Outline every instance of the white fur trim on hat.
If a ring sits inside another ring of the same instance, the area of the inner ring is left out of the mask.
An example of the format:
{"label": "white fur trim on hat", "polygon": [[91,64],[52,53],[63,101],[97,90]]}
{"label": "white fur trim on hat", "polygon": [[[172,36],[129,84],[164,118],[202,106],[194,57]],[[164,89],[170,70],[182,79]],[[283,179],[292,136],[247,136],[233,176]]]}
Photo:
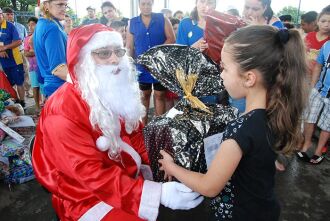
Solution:
{"label": "white fur trim on hat", "polygon": [[108,138],[104,136],[100,136],[96,141],[96,145],[99,150],[103,152],[109,150],[110,148],[110,142],[109,138]]}
{"label": "white fur trim on hat", "polygon": [[123,41],[122,37],[118,32],[112,31],[108,30],[110,31],[105,31],[97,32],[88,42],[82,49],[80,53],[82,55],[91,51],[94,50],[108,46],[116,46],[123,47]]}

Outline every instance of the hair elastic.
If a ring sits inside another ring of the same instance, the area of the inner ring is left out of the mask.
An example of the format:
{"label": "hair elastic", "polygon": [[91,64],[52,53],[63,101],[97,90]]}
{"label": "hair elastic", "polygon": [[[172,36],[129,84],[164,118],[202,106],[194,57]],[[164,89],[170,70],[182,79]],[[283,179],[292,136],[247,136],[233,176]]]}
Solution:
{"label": "hair elastic", "polygon": [[284,45],[285,44],[289,41],[290,35],[288,30],[286,29],[281,29],[276,33],[276,37],[279,41],[280,42]]}

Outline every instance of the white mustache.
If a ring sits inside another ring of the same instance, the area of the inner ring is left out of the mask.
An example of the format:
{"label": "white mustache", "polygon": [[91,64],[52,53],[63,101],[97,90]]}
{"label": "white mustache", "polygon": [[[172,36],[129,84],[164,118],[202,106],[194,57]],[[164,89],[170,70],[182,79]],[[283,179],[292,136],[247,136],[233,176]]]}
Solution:
{"label": "white mustache", "polygon": [[96,65],[96,72],[99,73],[112,74],[116,75],[117,74],[120,72],[120,69],[118,65]]}

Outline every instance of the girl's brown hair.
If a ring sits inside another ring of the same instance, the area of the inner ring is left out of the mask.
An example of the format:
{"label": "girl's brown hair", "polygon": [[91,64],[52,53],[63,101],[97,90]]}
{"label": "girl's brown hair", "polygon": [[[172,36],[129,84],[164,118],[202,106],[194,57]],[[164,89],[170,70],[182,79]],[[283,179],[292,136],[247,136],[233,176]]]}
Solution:
{"label": "girl's brown hair", "polygon": [[298,31],[294,30],[280,30],[271,26],[248,26],[233,33],[225,42],[226,46],[236,62],[239,64],[240,68],[243,72],[255,69],[261,72],[264,85],[267,91],[267,99],[266,110],[268,121],[268,125],[276,137],[276,141],[274,150],[285,154],[292,152],[296,147],[300,140],[300,127],[301,123],[300,118],[305,105],[305,101],[307,94],[305,90],[307,87],[305,76],[307,69],[304,44]]}

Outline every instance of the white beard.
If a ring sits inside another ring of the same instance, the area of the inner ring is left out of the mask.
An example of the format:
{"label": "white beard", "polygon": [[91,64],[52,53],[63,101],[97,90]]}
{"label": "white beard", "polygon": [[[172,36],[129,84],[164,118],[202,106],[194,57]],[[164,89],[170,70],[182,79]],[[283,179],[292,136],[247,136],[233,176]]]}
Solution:
{"label": "white beard", "polygon": [[120,149],[119,145],[121,126],[120,120],[125,121],[125,128],[128,133],[130,133],[139,126],[140,120],[145,114],[145,109],[141,101],[141,97],[140,92],[134,71],[129,61],[127,56],[124,56],[118,66],[108,65],[95,65],[93,59],[89,53],[83,55],[75,67],[75,71],[77,75],[78,86],[82,94],[82,98],[86,101],[90,108],[90,114],[89,119],[93,128],[99,128],[105,137],[109,138],[112,153],[119,153]]}
{"label": "white beard", "polygon": [[105,107],[108,111],[129,122],[135,121],[139,121],[141,117],[141,111],[136,111],[139,110],[144,109],[141,102],[140,93],[136,80],[134,80],[135,76],[132,76],[132,73],[129,68],[125,61],[117,65],[97,65],[95,69],[95,73],[96,77],[99,81],[99,86],[96,92],[101,102]]}

